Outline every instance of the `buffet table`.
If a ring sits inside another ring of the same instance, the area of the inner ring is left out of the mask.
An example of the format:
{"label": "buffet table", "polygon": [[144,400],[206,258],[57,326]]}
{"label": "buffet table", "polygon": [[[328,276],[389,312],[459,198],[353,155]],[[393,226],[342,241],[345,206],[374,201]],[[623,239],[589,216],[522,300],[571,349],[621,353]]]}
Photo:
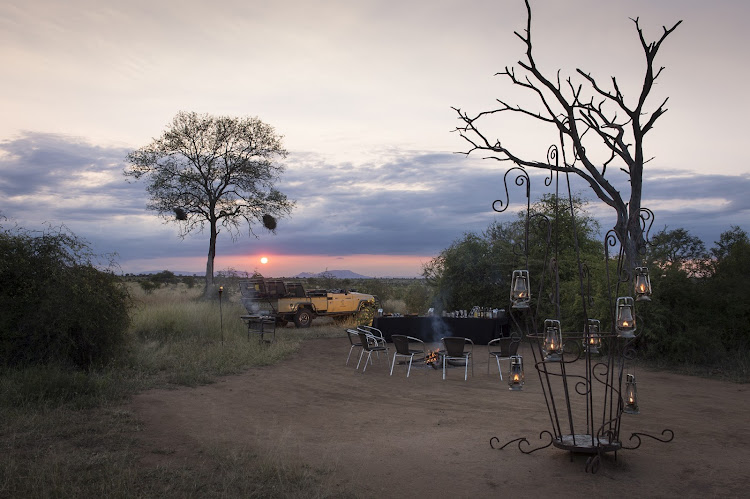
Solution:
{"label": "buffet table", "polygon": [[374,317],[373,326],[381,330],[386,340],[390,342],[391,335],[398,334],[412,336],[429,343],[439,342],[442,337],[457,336],[469,338],[476,344],[484,345],[494,338],[510,336],[510,327],[508,319],[504,314],[497,318],[456,318],[432,316],[420,317]]}

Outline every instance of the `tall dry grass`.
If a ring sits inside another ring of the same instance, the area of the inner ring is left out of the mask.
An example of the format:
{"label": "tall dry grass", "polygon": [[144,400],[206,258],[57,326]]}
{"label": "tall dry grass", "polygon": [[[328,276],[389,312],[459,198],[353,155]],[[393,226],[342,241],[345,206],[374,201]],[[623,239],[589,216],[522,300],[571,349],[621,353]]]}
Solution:
{"label": "tall dry grass", "polygon": [[228,454],[221,449],[211,449],[204,453],[199,464],[162,468],[148,468],[140,465],[139,449],[134,438],[140,424],[122,403],[132,394],[155,387],[207,384],[225,375],[238,373],[253,367],[271,364],[294,354],[305,337],[343,335],[343,327],[325,320],[306,330],[297,330],[292,327],[278,329],[274,344],[260,344],[255,337],[249,339],[243,322],[239,318],[244,312],[235,295],[227,292],[222,301],[201,299],[201,290],[178,284],[146,292],[138,286],[129,285],[134,302],[129,348],[125,355],[110,365],[88,372],[84,372],[57,365],[2,371],[0,377],[0,497],[333,497],[342,495],[328,485],[331,471],[311,468],[302,464],[293,456],[259,456],[250,448],[244,452]]}

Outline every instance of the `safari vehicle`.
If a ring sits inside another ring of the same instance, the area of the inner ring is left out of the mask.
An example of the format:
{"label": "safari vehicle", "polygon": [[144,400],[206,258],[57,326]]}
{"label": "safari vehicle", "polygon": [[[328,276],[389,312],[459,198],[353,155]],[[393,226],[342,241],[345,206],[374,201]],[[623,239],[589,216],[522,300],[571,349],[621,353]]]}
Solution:
{"label": "safari vehicle", "polygon": [[301,283],[260,277],[256,277],[240,281],[240,288],[242,302],[249,314],[275,317],[277,324],[283,326],[292,320],[298,328],[308,328],[315,317],[331,317],[343,319],[355,315],[368,307],[374,307],[376,299],[373,295],[344,290],[322,290],[318,289],[306,291]]}

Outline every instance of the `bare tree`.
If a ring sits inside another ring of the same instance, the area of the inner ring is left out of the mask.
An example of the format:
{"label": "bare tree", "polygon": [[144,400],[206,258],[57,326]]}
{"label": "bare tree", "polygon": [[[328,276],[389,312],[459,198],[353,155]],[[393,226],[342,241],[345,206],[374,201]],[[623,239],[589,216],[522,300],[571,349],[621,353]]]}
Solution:
{"label": "bare tree", "polygon": [[179,112],[160,138],[155,139],[148,145],[127,155],[130,166],[125,169],[124,175],[135,178],[148,177],[147,190],[151,197],[147,208],[156,211],[165,219],[179,224],[181,238],[194,231],[202,231],[207,223],[209,230],[209,247],[206,270],[206,292],[213,281],[217,237],[221,228],[227,229],[234,240],[239,234],[242,226],[247,225],[250,234],[254,235],[253,224],[260,223],[273,232],[276,226],[276,218],[290,213],[295,204],[273,186],[284,171],[284,166],[275,162],[275,158],[284,158],[287,153],[273,127],[256,118],[239,118]]}
{"label": "bare tree", "polygon": [[[549,169],[574,174],[584,179],[600,199],[616,211],[617,218],[614,228],[631,269],[639,264],[644,246],[641,203],[643,166],[647,161],[643,148],[644,137],[653,127],[658,118],[666,112],[667,98],[653,111],[647,111],[645,105],[654,84],[664,67],[655,70],[654,61],[661,44],[679,25],[680,21],[670,28],[664,27],[662,35],[657,41],[647,43],[637,17],[633,19],[645,57],[646,67],[641,90],[634,102],[628,104],[615,76],[611,78],[611,87],[602,85],[589,73],[577,68],[582,83],[576,83],[570,76],[563,82],[558,71],[552,78],[542,74],[535,62],[532,51],[531,8],[527,0],[527,26],[523,34],[514,32],[526,46],[526,59],[518,62],[521,71],[507,67],[497,75],[504,75],[515,85],[532,93],[541,105],[541,111],[533,111],[497,98],[498,107],[472,116],[458,108],[454,108],[463,124],[456,129],[471,146],[465,155],[477,151],[489,151],[493,159],[512,162],[521,167]],[[525,116],[556,129],[559,135],[562,157],[557,156],[557,161],[538,161],[521,158],[499,140],[489,138],[483,131],[485,118],[499,113],[513,113]],[[614,161],[627,176],[630,184],[630,196],[625,196],[611,182],[606,170]],[[586,149],[589,144],[591,151],[601,149],[602,143],[608,152],[599,162]]]}

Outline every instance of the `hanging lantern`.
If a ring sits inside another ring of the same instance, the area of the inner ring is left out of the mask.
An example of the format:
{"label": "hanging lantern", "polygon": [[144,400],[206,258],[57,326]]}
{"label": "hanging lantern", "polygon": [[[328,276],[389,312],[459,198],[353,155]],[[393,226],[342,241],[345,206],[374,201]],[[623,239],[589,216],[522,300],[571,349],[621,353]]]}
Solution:
{"label": "hanging lantern", "polygon": [[636,301],[651,301],[650,296],[652,292],[648,269],[645,267],[637,267],[635,270],[635,287]]}
{"label": "hanging lantern", "polygon": [[634,338],[635,334],[636,326],[634,310],[634,302],[632,297],[626,296],[628,297],[619,297],[617,300],[616,313],[617,313],[616,328],[620,337],[627,338]]}
{"label": "hanging lantern", "polygon": [[511,300],[513,309],[525,309],[529,308],[530,302],[530,287],[529,274],[528,270],[514,270],[512,275],[511,290]]}
{"label": "hanging lantern", "polygon": [[637,399],[637,394],[635,376],[631,374],[627,374],[626,380],[625,397],[625,404],[623,410],[624,413],[631,414],[639,414],[639,409]]}
{"label": "hanging lantern", "polygon": [[600,321],[595,319],[588,319],[586,329],[586,334],[584,335],[585,349],[591,354],[595,354],[599,353],[599,347],[601,346],[600,325]]}
{"label": "hanging lantern", "polygon": [[561,326],[558,320],[547,319],[545,322],[545,336],[542,348],[545,355],[545,360],[550,361],[559,361],[563,352]]}
{"label": "hanging lantern", "polygon": [[508,382],[510,390],[517,391],[522,389],[524,382],[524,373],[522,356],[518,355],[510,356],[509,378]]}

